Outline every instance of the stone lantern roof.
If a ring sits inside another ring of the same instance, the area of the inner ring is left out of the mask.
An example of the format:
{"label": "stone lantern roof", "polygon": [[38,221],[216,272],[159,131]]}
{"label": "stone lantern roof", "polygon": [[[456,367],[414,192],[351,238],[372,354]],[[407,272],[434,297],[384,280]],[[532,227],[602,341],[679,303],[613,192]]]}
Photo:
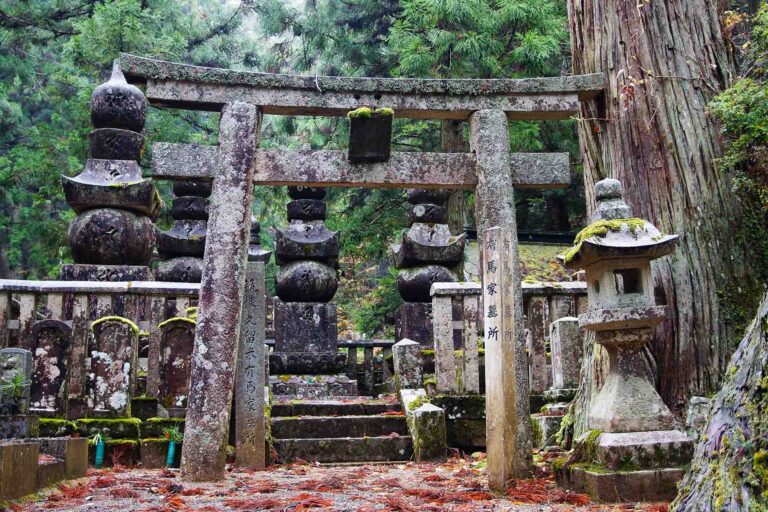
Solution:
{"label": "stone lantern roof", "polygon": [[631,211],[623,200],[623,188],[619,180],[605,179],[596,184],[595,189],[597,205],[592,224],[583,229],[577,236],[572,247],[559,257],[566,267],[572,269],[581,269],[603,259],[626,258],[640,258],[655,259],[673,252],[678,235],[668,235],[661,232],[651,223],[642,219],[631,217]]}

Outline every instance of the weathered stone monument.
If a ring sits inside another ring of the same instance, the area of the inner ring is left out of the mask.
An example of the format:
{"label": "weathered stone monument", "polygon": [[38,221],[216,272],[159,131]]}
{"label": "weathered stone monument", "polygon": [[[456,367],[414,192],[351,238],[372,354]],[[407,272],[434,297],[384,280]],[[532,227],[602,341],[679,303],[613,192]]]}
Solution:
{"label": "weathered stone monument", "polygon": [[91,101],[91,118],[94,128],[89,137],[90,154],[84,171],[75,177],[62,176],[62,185],[67,203],[78,214],[70,225],[68,239],[75,263],[62,265],[61,280],[110,281],[151,280],[150,263],[155,240],[153,221],[160,207],[160,200],[151,179],[143,179],[139,164],[144,146],[143,128],[146,114],[146,99],[139,89],[127,83],[116,61],[110,80],[94,89]]}
{"label": "weathered stone monument", "polygon": [[29,416],[30,392],[30,385],[32,373],[32,354],[28,350],[17,348],[0,349],[0,439],[26,438],[36,436],[38,432],[38,416]]}
{"label": "weathered stone monument", "polygon": [[66,414],[68,402],[66,395],[72,345],[71,328],[65,323],[59,320],[48,319],[35,323],[32,328],[30,349],[34,357],[31,387],[31,409],[35,414],[43,416],[58,416]]}
{"label": "weathered stone monument", "polygon": [[189,382],[196,323],[192,318],[175,317],[161,323],[160,352],[161,359],[158,397],[157,416],[162,417],[183,418],[186,414],[186,409],[189,392]]}
{"label": "weathered stone monument", "polygon": [[[270,384],[274,394],[307,397],[357,394],[356,382],[341,374],[345,369],[346,356],[338,352],[336,304],[330,303],[338,287],[336,268],[339,249],[339,235],[325,227],[326,207],[324,199],[326,191],[320,187],[289,187],[289,194],[292,200],[287,204],[289,224],[287,228],[277,230],[275,244],[276,262],[281,266],[276,278],[277,298],[274,305],[275,347],[270,356]],[[327,379],[281,379],[278,375],[332,375]]]}
{"label": "weathered stone monument", "polygon": [[408,213],[408,229],[402,232],[400,244],[393,246],[395,268],[401,269],[397,278],[398,291],[405,302],[399,309],[396,319],[396,339],[400,340],[406,338],[417,341],[430,350],[433,346],[432,301],[430,294],[431,285],[436,282],[457,282],[458,278],[454,268],[463,261],[466,234],[455,236],[451,234],[447,224],[447,213],[446,204],[449,193],[445,190],[409,189],[406,194],[410,205]]}
{"label": "weathered stone monument", "polygon": [[174,196],[170,213],[175,222],[169,231],[157,231],[157,249],[160,256],[166,259],[158,264],[155,277],[159,281],[188,282],[200,282],[202,271],[208,216],[208,198],[211,192],[211,182],[189,180],[174,182],[173,187]]}
{"label": "weathered stone monument", "polygon": [[568,402],[572,399],[578,386],[583,352],[582,340],[577,317],[564,317],[554,321],[550,325],[550,341],[552,364],[552,387],[544,393],[549,400]]}
{"label": "weathered stone monument", "polygon": [[130,416],[132,381],[134,377],[138,352],[138,328],[126,319],[118,317],[105,317],[93,322],[93,343],[88,384],[88,415],[96,417],[125,417]]}
{"label": "weathered stone monument", "polygon": [[693,448],[691,439],[675,428],[672,414],[657,392],[645,361],[644,351],[652,336],[652,328],[664,319],[665,307],[655,305],[651,260],[674,252],[677,235],[665,235],[645,220],[632,218],[630,208],[623,202],[621,182],[606,178],[595,185],[596,210],[593,223],[578,235],[575,246],[563,256],[566,267],[585,270],[588,289],[589,311],[579,316],[579,326],[595,332],[595,342],[606,349],[609,359],[608,375],[588,411],[588,425],[591,430],[579,441],[592,460],[586,460],[586,466],[571,464],[561,475],[562,483],[584,489],[602,501],[659,501],[672,499],[677,493],[676,484],[684,474],[682,467],[690,461]]}
{"label": "weathered stone monument", "polygon": [[271,253],[260,248],[260,225],[256,219],[252,219],[246,268],[245,285],[235,383],[235,440],[236,462],[239,466],[262,468],[266,465],[265,380],[266,369],[265,322],[266,307],[265,266],[271,257]]}

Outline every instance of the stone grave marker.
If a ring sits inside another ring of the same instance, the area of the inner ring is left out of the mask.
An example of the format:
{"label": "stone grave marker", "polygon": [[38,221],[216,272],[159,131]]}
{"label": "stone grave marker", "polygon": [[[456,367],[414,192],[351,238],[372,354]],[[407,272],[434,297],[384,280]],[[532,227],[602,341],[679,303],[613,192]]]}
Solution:
{"label": "stone grave marker", "polygon": [[90,414],[105,417],[122,417],[129,416],[131,396],[131,381],[135,372],[138,348],[138,328],[128,320],[118,317],[106,317],[94,322],[92,327],[94,336],[89,377],[88,409]]}
{"label": "stone grave marker", "polygon": [[71,327],[59,320],[44,320],[34,324],[32,328],[31,343],[33,358],[33,368],[31,380],[30,408],[33,413],[43,415],[59,415],[65,412],[67,400],[65,393],[71,349]]}
{"label": "stone grave marker", "polygon": [[160,324],[161,334],[161,360],[158,399],[158,417],[185,417],[188,397],[192,354],[194,345],[195,328],[196,324],[194,320],[188,318],[177,317],[168,320]]}

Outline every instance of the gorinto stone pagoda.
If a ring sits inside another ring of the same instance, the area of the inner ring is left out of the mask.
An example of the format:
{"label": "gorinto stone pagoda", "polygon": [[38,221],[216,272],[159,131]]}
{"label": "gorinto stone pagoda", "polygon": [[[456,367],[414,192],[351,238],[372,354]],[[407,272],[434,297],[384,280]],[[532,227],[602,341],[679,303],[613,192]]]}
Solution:
{"label": "gorinto stone pagoda", "polygon": [[89,136],[90,152],[84,171],[72,178],[63,175],[62,184],[67,202],[77,215],[70,225],[68,238],[75,264],[62,265],[61,276],[62,280],[105,281],[151,280],[151,272],[149,266],[155,243],[154,221],[160,208],[160,200],[151,179],[143,178],[139,165],[144,147],[144,137],[141,133],[145,122],[147,103],[143,93],[136,87],[127,83],[118,63],[114,63],[111,79],[94,90],[91,101],[91,119],[94,129]]}

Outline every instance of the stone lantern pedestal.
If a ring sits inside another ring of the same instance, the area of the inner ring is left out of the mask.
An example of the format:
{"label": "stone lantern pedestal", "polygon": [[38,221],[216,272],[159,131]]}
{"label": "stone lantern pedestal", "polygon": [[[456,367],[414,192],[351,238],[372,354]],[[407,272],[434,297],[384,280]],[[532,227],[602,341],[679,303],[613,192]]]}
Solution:
{"label": "stone lantern pedestal", "polygon": [[652,329],[664,320],[666,306],[655,305],[651,265],[651,260],[672,253],[678,236],[661,234],[653,225],[641,219],[631,218],[629,209],[623,201],[621,183],[607,178],[596,185],[597,210],[593,223],[577,237],[575,246],[562,257],[568,268],[585,269],[588,291],[589,311],[579,316],[579,326],[595,333],[595,342],[606,349],[609,360],[608,373],[602,386],[589,405],[588,416],[589,431],[578,440],[575,452],[582,454],[557,475],[560,485],[585,491],[601,501],[665,501],[673,499],[677,492],[676,486],[693,454],[692,439],[675,428],[673,415],[656,391],[653,378],[645,361],[645,348],[652,340]]}

